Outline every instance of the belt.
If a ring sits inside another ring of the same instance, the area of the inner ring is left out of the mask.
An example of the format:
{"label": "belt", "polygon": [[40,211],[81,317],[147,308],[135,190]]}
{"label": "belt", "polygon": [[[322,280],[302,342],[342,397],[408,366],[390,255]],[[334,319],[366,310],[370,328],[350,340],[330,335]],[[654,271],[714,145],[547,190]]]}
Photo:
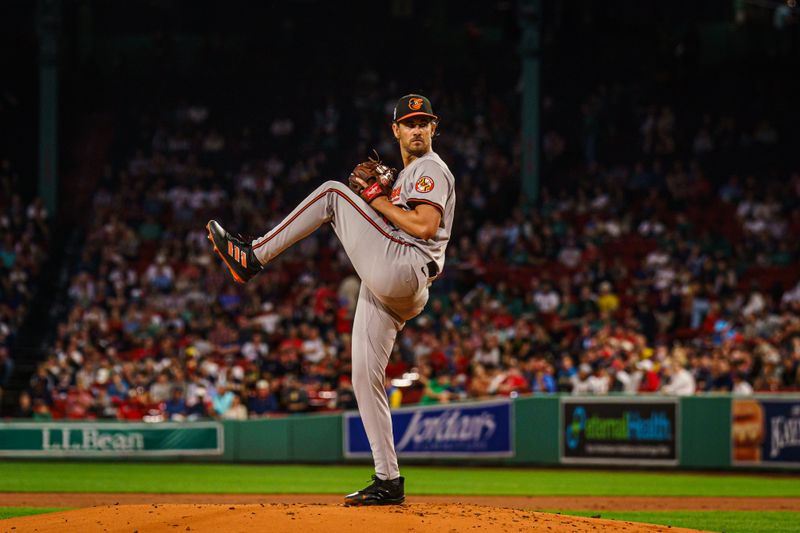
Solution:
{"label": "belt", "polygon": [[427,271],[429,280],[430,279],[434,278],[438,275],[439,271],[438,266],[435,261],[431,261],[426,264]]}

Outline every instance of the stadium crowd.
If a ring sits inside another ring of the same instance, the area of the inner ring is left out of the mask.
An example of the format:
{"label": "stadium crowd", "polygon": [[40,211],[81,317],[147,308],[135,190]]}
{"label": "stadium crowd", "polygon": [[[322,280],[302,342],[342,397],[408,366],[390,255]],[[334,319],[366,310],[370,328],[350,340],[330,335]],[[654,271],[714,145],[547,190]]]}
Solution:
{"label": "stadium crowd", "polygon": [[[435,90],[429,97],[446,112],[435,147],[457,176],[457,220],[443,277],[434,284],[428,308],[401,331],[387,371],[387,390],[393,405],[557,392],[603,394],[783,391],[800,389],[800,285],[797,281],[800,226],[800,172],[768,180],[756,175],[717,174],[715,164],[727,151],[764,150],[781,145],[780,133],[764,116],[755,122],[739,121],[735,111],[690,122],[667,106],[640,109],[628,160],[606,162],[602,90],[582,107],[586,127],[578,132],[559,131],[552,123],[543,137],[545,184],[535,208],[507,202],[519,196],[520,153],[510,108],[479,84],[466,97]],[[94,198],[92,223],[69,286],[71,309],[59,326],[52,349],[21,396],[18,416],[174,420],[212,417],[232,419],[356,407],[349,377],[349,334],[359,283],[330,230],[323,228],[287,252],[248,285],[236,286],[210,250],[203,224],[214,216],[250,233],[270,228],[321,181],[345,174],[374,145],[390,162],[396,150],[385,123],[394,100],[377,88],[356,97],[356,130],[348,137],[338,102],[331,98],[307,120],[275,115],[263,131],[218,120],[211,107],[183,104],[168,112],[142,115],[119,163],[109,170]],[[577,178],[565,162],[576,154],[582,160]]]}
{"label": "stadium crowd", "polygon": [[26,316],[35,290],[35,283],[47,256],[49,237],[48,215],[41,199],[37,198],[27,204],[19,194],[21,178],[9,159],[1,159],[0,164],[0,405],[2,402],[3,390],[9,385],[14,368],[13,352],[16,338],[23,320]]}

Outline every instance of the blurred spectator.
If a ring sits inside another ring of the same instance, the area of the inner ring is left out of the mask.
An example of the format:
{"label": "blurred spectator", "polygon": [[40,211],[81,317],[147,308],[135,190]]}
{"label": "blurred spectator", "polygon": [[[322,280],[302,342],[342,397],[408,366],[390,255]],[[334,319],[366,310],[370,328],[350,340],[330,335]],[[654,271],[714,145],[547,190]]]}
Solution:
{"label": "blurred spectator", "polygon": [[552,366],[548,364],[541,365],[536,365],[529,389],[534,393],[557,393],[558,387],[553,371]]}
{"label": "blurred spectator", "polygon": [[187,409],[183,388],[179,387],[173,387],[171,393],[170,399],[166,401],[164,411],[165,415],[168,420],[172,420],[181,421],[187,416]]}
{"label": "blurred spectator", "polygon": [[26,198],[18,191],[23,190],[20,174],[15,169],[12,160],[3,158],[0,162],[0,409],[2,409],[4,390],[8,387],[15,367],[14,362],[16,355],[12,352],[21,325],[28,315],[29,307],[36,292],[40,274],[47,256],[50,235],[49,216],[41,198]]}
{"label": "blurred spectator", "polygon": [[4,390],[7,387],[13,373],[14,365],[10,357],[7,347],[0,345],[0,405],[2,405]]}
{"label": "blurred spectator", "polygon": [[665,364],[662,371],[665,382],[662,384],[661,391],[665,394],[681,396],[693,395],[696,390],[696,385],[695,380],[691,373],[678,360],[674,360],[669,364]]}
{"label": "blurred spectator", "polygon": [[307,391],[301,385],[293,374],[288,374],[285,379],[282,389],[281,396],[281,403],[286,411],[290,413],[299,413],[307,411],[309,407],[309,396]]}
{"label": "blurred spectator", "polygon": [[169,373],[163,372],[158,375],[155,381],[150,387],[149,391],[150,399],[156,403],[164,402],[169,400],[172,386],[169,381]]}
{"label": "blurred spectator", "polygon": [[590,394],[603,395],[608,393],[610,388],[610,377],[605,367],[601,365],[598,365],[588,379],[588,386]]}
{"label": "blurred spectator", "polygon": [[385,379],[384,385],[389,403],[390,408],[394,409],[400,407],[402,403],[402,392],[400,388],[393,385],[392,380],[388,375]]}
{"label": "blurred spectator", "polygon": [[736,371],[732,373],[733,388],[732,386],[732,393],[736,395],[752,395],[754,391],[753,387],[750,383],[746,381],[744,373]]}
{"label": "blurred spectator", "polygon": [[589,378],[592,377],[592,368],[588,363],[583,363],[579,366],[577,374],[573,376],[572,380],[573,384],[572,389],[572,394],[578,395],[585,394],[592,394],[592,385]]}
{"label": "blurred spectator", "polygon": [[[765,147],[790,154],[793,148],[783,126],[761,107],[691,111],[635,85],[641,108],[608,88],[591,89],[563,106],[581,112],[584,126],[570,132],[560,116],[545,126],[547,167],[539,202],[530,207],[515,190],[521,160],[513,127],[495,120],[476,124],[473,109],[455,104],[466,98],[479,108],[489,108],[489,98],[470,87],[442,98],[452,100],[448,128],[436,141],[458,178],[459,224],[447,249],[447,267],[432,289],[430,306],[400,332],[387,372],[405,386],[387,386],[391,399],[430,402],[559,391],[586,394],[653,392],[688,394],[697,391],[797,390],[800,353],[800,243],[791,237],[799,230],[800,178],[797,168],[753,172],[736,167]],[[390,138],[369,126],[386,119],[379,106],[358,105],[354,121],[338,120],[344,103],[332,97],[305,122],[300,114],[275,117],[262,131],[231,115],[222,126],[212,105],[165,107],[132,128],[103,188],[96,193],[81,255],[69,269],[69,308],[55,328],[52,346],[32,377],[28,391],[34,405],[52,406],[53,416],[98,416],[136,417],[155,411],[170,419],[222,416],[245,407],[250,415],[355,407],[350,375],[349,335],[359,282],[327,228],[310,235],[245,287],[234,286],[209,250],[200,221],[216,216],[257,232],[279,221],[289,205],[326,176],[348,174],[353,154],[306,147],[340,143],[350,122],[360,125],[353,134],[392,147]],[[1,245],[0,346],[8,347],[24,306],[30,254],[41,257],[47,242],[43,204],[4,196]],[[639,139],[638,148],[611,155],[611,130],[622,139]],[[16,240],[17,230],[29,226],[37,238]],[[370,89],[375,102],[390,98],[379,89]],[[296,141],[299,130],[308,132],[303,144]]]}
{"label": "blurred spectator", "polygon": [[421,375],[421,381],[425,387],[423,395],[420,404],[427,405],[441,403],[449,403],[453,397],[453,392],[451,386],[451,378],[449,374],[443,373],[434,377],[430,376],[430,371],[423,370],[428,376]]}
{"label": "blurred spectator", "polygon": [[237,396],[233,391],[222,386],[219,386],[211,402],[212,404],[214,415],[218,417],[222,416],[231,409]]}
{"label": "blurred spectator", "polygon": [[33,406],[33,412],[32,419],[35,421],[48,421],[54,419],[47,404],[43,400],[35,399]]}
{"label": "blurred spectator", "polygon": [[241,402],[241,398],[238,394],[234,394],[230,405],[224,413],[223,413],[221,418],[228,420],[246,420],[248,417],[248,408]]}
{"label": "blurred spectator", "polygon": [[256,383],[255,392],[249,399],[247,405],[251,416],[264,416],[271,413],[277,412],[279,408],[278,402],[275,396],[270,390],[270,386],[267,380],[261,379]]}
{"label": "blurred spectator", "polygon": [[518,366],[512,363],[507,370],[498,374],[498,382],[496,386],[496,394],[503,396],[515,397],[530,390],[529,385]]}
{"label": "blurred spectator", "polygon": [[644,393],[648,393],[657,392],[660,388],[660,376],[654,369],[654,365],[653,361],[649,359],[645,359],[638,363],[637,367],[641,376],[639,382],[639,392]]}
{"label": "blurred spectator", "polygon": [[357,408],[357,403],[351,381],[348,376],[342,376],[339,381],[339,385],[336,392],[337,397],[337,401],[336,405],[337,409],[346,410],[353,410]]}
{"label": "blurred spectator", "polygon": [[18,405],[16,410],[13,415],[14,418],[32,418],[34,414],[34,411],[31,397],[25,390],[19,394],[18,401]]}

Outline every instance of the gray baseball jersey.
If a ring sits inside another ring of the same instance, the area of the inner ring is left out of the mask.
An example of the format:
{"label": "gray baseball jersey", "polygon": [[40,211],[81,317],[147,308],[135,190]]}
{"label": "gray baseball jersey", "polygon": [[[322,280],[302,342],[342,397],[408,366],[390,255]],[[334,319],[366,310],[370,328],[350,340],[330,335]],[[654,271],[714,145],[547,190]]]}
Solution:
{"label": "gray baseball jersey", "polygon": [[455,207],[455,190],[454,177],[445,163],[435,152],[432,151],[415,160],[400,172],[394,185],[390,199],[393,204],[405,209],[413,209],[416,204],[425,203],[438,208],[442,215],[440,226],[432,239],[426,240],[420,239],[398,230],[407,240],[411,240],[423,253],[436,263],[441,273],[444,266],[446,248],[452,231],[452,225]]}
{"label": "gray baseball jersey", "polygon": [[446,165],[435,153],[431,152],[413,162],[399,174],[390,199],[396,205],[409,210],[419,202],[436,206],[442,213],[442,220],[434,237],[429,240],[418,239],[391,225],[358,195],[341,182],[329,181],[324,183],[297,206],[280,224],[252,243],[254,254],[264,266],[286,249],[324,224],[329,223],[342,244],[362,282],[354,316],[351,347],[352,381],[359,409],[373,454],[376,474],[380,479],[395,479],[400,475],[394,444],[390,410],[383,382],[386,368],[398,332],[406,321],[419,314],[428,300],[430,280],[425,266],[433,259],[442,271],[444,265],[445,251],[451,232],[455,204],[454,179]]}

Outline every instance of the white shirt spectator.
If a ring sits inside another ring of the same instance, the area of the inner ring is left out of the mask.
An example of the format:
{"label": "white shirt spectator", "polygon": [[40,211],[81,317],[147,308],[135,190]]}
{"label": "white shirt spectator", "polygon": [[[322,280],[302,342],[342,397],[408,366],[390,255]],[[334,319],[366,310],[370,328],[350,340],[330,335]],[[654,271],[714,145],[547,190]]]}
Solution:
{"label": "white shirt spectator", "polygon": [[654,250],[647,255],[645,261],[648,267],[653,267],[662,266],[667,264],[670,260],[670,256],[666,253],[660,250]]}
{"label": "white shirt spectator", "polygon": [[676,273],[670,264],[665,264],[657,269],[654,276],[654,288],[658,290],[662,290],[670,287],[676,278]]}
{"label": "white shirt spectator", "polygon": [[487,347],[481,347],[475,351],[474,362],[486,365],[499,366],[500,362],[500,351],[498,347],[489,348]]}
{"label": "white shirt spectator", "polygon": [[784,305],[789,305],[800,301],[800,281],[792,289],[784,293],[781,299],[781,303]]}
{"label": "white shirt spectator", "polygon": [[751,294],[746,304],[742,310],[743,315],[748,316],[759,313],[766,307],[766,303],[764,298],[759,291],[755,291],[751,293]]}
{"label": "white shirt spectator", "polygon": [[188,189],[180,184],[168,190],[165,196],[172,205],[174,210],[180,210],[186,205],[187,205],[190,199],[190,193]]}
{"label": "white shirt spectator", "polygon": [[623,369],[617,371],[615,375],[617,380],[622,384],[623,388],[623,392],[626,394],[635,394],[637,391],[635,385],[634,387],[632,376],[626,371]]}
{"label": "white shirt spectator", "polygon": [[600,230],[612,237],[619,237],[622,233],[622,227],[619,221],[614,219],[609,219],[600,223]]}
{"label": "white shirt spectator", "polygon": [[592,374],[587,380],[589,391],[592,394],[599,395],[603,395],[608,394],[609,388],[609,379],[608,375],[597,376]]}
{"label": "white shirt spectator", "polygon": [[280,321],[280,315],[274,311],[272,302],[267,302],[262,305],[262,313],[252,319],[252,322],[256,324],[265,332],[270,335],[274,333]]}
{"label": "white shirt spectator", "polygon": [[166,263],[166,259],[162,256],[156,257],[156,262],[148,267],[145,277],[149,284],[163,287],[172,286],[174,279],[174,271],[170,265]]}
{"label": "white shirt spectator", "polygon": [[630,375],[630,379],[629,383],[626,387],[625,393],[635,394],[638,393],[639,387],[641,383],[644,376],[644,372],[638,369],[633,371]]}
{"label": "white shirt spectator", "polygon": [[27,209],[27,217],[32,220],[38,220],[45,221],[47,218],[47,210],[39,198],[34,203],[30,204]]}
{"label": "white shirt spectator", "polygon": [[265,358],[269,353],[269,347],[267,343],[263,342],[254,343],[253,341],[247,341],[242,347],[241,351],[244,358],[249,361],[254,361],[260,357]]}
{"label": "white shirt spectator", "polygon": [[247,407],[237,401],[233,404],[220,416],[225,420],[247,420],[248,416]]}
{"label": "white shirt spectator", "polygon": [[749,217],[753,211],[755,204],[751,197],[740,202],[736,210],[737,215],[740,219],[744,219]]}
{"label": "white shirt spectator", "polygon": [[689,396],[694,394],[696,390],[696,384],[694,376],[689,371],[682,367],[679,371],[675,372],[668,384],[662,386],[661,391],[665,394],[680,396]]}
{"label": "white shirt spectator", "polygon": [[654,236],[659,235],[663,233],[665,228],[663,224],[656,220],[644,220],[639,224],[638,229],[639,234],[643,236]]}
{"label": "white shirt spectator", "polygon": [[766,231],[767,227],[767,224],[765,220],[757,218],[751,218],[746,221],[743,225],[746,232],[753,234],[760,234]]}
{"label": "white shirt spectator", "polygon": [[604,210],[608,205],[610,201],[608,194],[600,192],[590,200],[590,205],[593,210]]}
{"label": "white shirt spectator", "polygon": [[734,380],[736,381],[731,392],[735,395],[753,395],[754,390],[750,383],[745,380]]}
{"label": "white shirt spectator", "polygon": [[555,312],[560,304],[560,296],[556,291],[551,288],[546,289],[541,291],[537,291],[534,296],[534,302],[536,305],[538,310],[543,313],[551,313]]}
{"label": "white shirt spectator", "polygon": [[326,353],[325,345],[321,338],[317,337],[312,339],[307,339],[303,341],[302,348],[304,359],[312,363],[318,363],[325,357]]}
{"label": "white shirt spectator", "polygon": [[214,208],[218,207],[226,201],[228,195],[225,191],[219,188],[217,188],[207,192],[206,199],[208,206]]}
{"label": "white shirt spectator", "polygon": [[562,248],[558,255],[558,260],[564,265],[569,268],[574,268],[578,266],[581,260],[581,250],[577,246],[571,245],[567,245]]}
{"label": "white shirt spectator", "polygon": [[206,193],[199,188],[189,193],[188,200],[188,204],[191,209],[195,211],[201,209],[205,206],[206,198]]}
{"label": "white shirt spectator", "polygon": [[572,377],[573,382],[572,395],[580,395],[591,394],[592,390],[590,382],[588,378],[583,380],[576,376]]}

